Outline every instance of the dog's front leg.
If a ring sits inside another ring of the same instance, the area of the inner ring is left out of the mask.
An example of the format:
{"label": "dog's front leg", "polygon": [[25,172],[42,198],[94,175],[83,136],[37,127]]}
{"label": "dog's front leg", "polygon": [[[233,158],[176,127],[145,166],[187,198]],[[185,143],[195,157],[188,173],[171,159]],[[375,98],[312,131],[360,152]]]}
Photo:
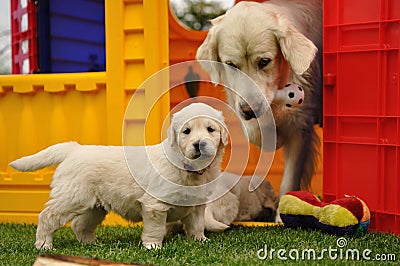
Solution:
{"label": "dog's front leg", "polygon": [[[301,147],[301,133],[298,137],[293,134],[293,138],[286,142],[285,142],[283,147],[284,151],[284,171],[280,187],[279,194],[279,199],[288,192],[300,189],[300,179],[301,173],[295,174],[296,165]],[[282,222],[280,215],[279,208],[276,213],[275,222]]]}
{"label": "dog's front leg", "polygon": [[292,139],[284,144],[284,171],[279,192],[279,199],[288,192],[300,189],[300,183],[301,173],[295,173],[298,157],[302,155],[300,154],[301,146],[302,139],[297,136],[292,136]]}
{"label": "dog's front leg", "polygon": [[143,211],[142,212],[143,223],[142,242],[143,246],[148,249],[157,249],[162,247],[162,242],[164,237],[166,233],[166,229],[167,211],[161,211],[157,210],[147,207],[142,204]]}
{"label": "dog's front leg", "polygon": [[[279,193],[279,199],[288,192],[291,191],[300,190],[301,184],[307,188],[310,184],[311,178],[314,174],[315,164],[318,157],[318,153],[317,148],[319,144],[319,139],[312,126],[298,130],[299,134],[292,134],[284,140],[284,172]],[[280,223],[279,209],[275,220]]]}
{"label": "dog's front leg", "polygon": [[207,240],[207,239],[204,234],[205,226],[204,217],[205,209],[205,205],[200,205],[192,208],[194,208],[194,210],[193,211],[181,220],[184,226],[185,231],[187,236],[199,241],[203,241]]}

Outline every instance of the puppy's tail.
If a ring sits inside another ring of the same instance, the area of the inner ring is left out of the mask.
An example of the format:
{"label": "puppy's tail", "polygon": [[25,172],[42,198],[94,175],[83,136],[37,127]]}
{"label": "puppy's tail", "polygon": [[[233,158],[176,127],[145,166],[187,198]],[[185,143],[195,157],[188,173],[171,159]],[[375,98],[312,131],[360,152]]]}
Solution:
{"label": "puppy's tail", "polygon": [[33,171],[49,166],[60,163],[65,160],[66,157],[75,149],[80,146],[77,142],[66,142],[64,143],[56,144],[45,149],[35,154],[29,156],[23,157],[12,162],[9,165],[15,169],[21,171]]}
{"label": "puppy's tail", "polygon": [[205,210],[204,218],[205,220],[205,226],[206,230],[213,232],[221,232],[229,228],[229,226],[216,220],[215,219],[210,209],[211,208],[206,207]]}

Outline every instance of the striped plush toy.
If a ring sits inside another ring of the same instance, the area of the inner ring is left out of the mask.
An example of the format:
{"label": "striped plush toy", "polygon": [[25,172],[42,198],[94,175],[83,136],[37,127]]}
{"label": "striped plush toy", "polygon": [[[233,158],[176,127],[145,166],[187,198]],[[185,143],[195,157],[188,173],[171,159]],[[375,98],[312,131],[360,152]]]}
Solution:
{"label": "striped plush toy", "polygon": [[324,232],[337,235],[353,235],[358,236],[367,231],[370,221],[370,213],[366,204],[360,199],[354,196],[350,196],[327,203],[321,202],[317,197],[310,193],[305,191],[294,191],[288,193],[281,198],[279,205],[279,210],[281,218],[285,226],[291,228],[303,228],[318,229]]}

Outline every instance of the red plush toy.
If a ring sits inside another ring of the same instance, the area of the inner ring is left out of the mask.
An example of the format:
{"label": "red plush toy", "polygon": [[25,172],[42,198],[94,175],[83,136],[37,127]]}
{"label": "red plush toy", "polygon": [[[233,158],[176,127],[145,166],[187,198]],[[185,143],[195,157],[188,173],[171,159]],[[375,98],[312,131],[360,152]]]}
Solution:
{"label": "red plush toy", "polygon": [[368,230],[370,219],[370,213],[366,204],[360,199],[354,196],[345,196],[345,198],[338,199],[329,203],[321,202],[317,197],[310,193],[305,191],[294,191],[288,193],[281,198],[279,205],[280,216],[285,226],[291,228],[305,228],[318,229],[324,232],[339,235],[353,235],[357,236]]}

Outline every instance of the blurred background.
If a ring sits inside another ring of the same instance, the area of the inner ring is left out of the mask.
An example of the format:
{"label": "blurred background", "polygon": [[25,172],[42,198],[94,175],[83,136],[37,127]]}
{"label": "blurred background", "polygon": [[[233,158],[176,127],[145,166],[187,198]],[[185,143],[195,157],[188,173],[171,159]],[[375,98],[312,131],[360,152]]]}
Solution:
{"label": "blurred background", "polygon": [[170,0],[170,4],[175,14],[183,24],[191,29],[198,30],[208,30],[211,25],[209,20],[214,18],[226,12],[226,10],[233,6],[236,0],[223,0],[219,1],[207,0]]}

